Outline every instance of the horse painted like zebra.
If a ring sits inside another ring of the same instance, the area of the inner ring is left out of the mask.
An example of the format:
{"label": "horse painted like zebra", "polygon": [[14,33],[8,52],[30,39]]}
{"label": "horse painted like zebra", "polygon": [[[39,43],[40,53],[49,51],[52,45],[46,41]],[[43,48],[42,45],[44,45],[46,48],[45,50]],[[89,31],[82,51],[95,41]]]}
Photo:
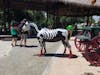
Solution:
{"label": "horse painted like zebra", "polygon": [[68,57],[71,58],[72,56],[71,45],[69,43],[69,39],[68,38],[69,34],[67,30],[65,29],[55,29],[41,28],[43,29],[39,30],[36,24],[34,23],[29,23],[27,24],[33,27],[34,27],[37,32],[37,38],[39,41],[41,47],[41,51],[39,55],[41,56],[42,54],[46,54],[47,53],[46,49],[45,42],[53,42],[62,41],[62,42],[64,46],[64,50],[63,54],[67,53],[66,52],[66,48],[67,46],[69,50],[69,54],[70,53]]}

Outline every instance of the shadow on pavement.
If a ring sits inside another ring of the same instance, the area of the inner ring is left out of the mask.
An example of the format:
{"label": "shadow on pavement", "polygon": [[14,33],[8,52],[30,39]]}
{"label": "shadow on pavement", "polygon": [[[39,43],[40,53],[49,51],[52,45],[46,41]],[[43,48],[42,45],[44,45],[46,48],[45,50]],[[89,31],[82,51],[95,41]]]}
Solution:
{"label": "shadow on pavement", "polygon": [[15,46],[24,47],[30,48],[34,47],[38,47],[39,46],[33,45],[27,45],[25,46],[17,45]]}
{"label": "shadow on pavement", "polygon": [[[47,54],[43,54],[42,57],[63,57],[61,58],[65,57],[68,57],[68,54],[57,54],[53,53],[49,53]],[[72,58],[77,58],[78,56],[77,55],[73,55]],[[39,54],[35,55],[33,56],[39,56],[37,55]]]}
{"label": "shadow on pavement", "polygon": [[91,73],[84,72],[86,73],[80,74],[83,75],[94,75],[94,74],[90,72]]}
{"label": "shadow on pavement", "polygon": [[28,45],[24,47],[30,48],[34,47],[38,47],[39,46],[32,45]]}

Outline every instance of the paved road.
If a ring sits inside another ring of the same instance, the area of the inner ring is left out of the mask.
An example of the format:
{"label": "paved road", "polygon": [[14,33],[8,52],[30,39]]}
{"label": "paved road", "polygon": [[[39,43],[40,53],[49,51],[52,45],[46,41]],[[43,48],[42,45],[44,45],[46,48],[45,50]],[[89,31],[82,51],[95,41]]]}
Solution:
{"label": "paved road", "polygon": [[20,46],[15,47],[11,47],[10,45],[11,41],[1,41],[2,45],[2,47],[0,47],[0,49],[2,49],[0,53],[1,54],[3,55],[1,56],[0,57],[1,57],[0,60],[0,75],[42,75],[43,72],[47,66],[49,61],[50,61],[51,57],[52,57],[52,53],[55,53],[56,51],[59,47],[61,43],[59,42],[51,43],[47,43],[47,51],[49,54],[45,56],[39,57],[37,55],[40,51],[39,45],[37,39],[28,39],[28,47],[18,47]]}
{"label": "paved road", "polygon": [[[92,66],[90,66],[90,63],[85,59],[81,53],[81,52],[78,51],[75,46],[73,41],[71,40],[70,42],[72,46],[73,56],[74,57],[70,59],[68,58],[61,58],[53,57],[49,63],[46,69],[45,70],[42,75],[100,75],[100,67]],[[61,53],[62,51],[63,46],[62,44],[56,52],[58,53]]]}
{"label": "paved road", "polygon": [[[71,41],[70,41],[75,58],[70,59],[65,56],[64,56],[61,54],[63,49],[63,44],[62,46],[61,42],[49,43],[47,43],[47,50],[48,54],[44,56],[40,57],[39,57],[36,55],[40,52],[39,45],[37,39],[28,39],[28,47],[18,47],[20,46],[15,47],[11,47],[10,44],[12,42],[4,41],[4,42],[0,41],[1,42],[2,42],[2,47],[0,47],[0,55],[1,53],[0,60],[0,75],[100,75],[100,67],[90,66],[89,67],[89,62],[87,62],[85,58],[82,55],[75,47],[72,39]],[[68,51],[67,52],[68,54]]]}
{"label": "paved road", "polygon": [[11,41],[7,42],[9,41],[4,41],[0,40],[0,58],[3,56],[5,56],[10,52],[11,48]]}

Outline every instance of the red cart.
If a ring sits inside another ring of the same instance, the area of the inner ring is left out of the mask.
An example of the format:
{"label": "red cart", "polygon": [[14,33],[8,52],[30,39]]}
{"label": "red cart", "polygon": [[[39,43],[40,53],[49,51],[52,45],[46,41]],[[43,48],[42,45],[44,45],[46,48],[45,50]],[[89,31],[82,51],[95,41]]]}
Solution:
{"label": "red cart", "polygon": [[100,27],[99,26],[95,27],[90,27],[84,31],[84,30],[80,33],[78,34],[80,35],[76,36],[75,41],[74,40],[76,48],[78,48],[80,52],[81,51],[84,55],[84,56],[87,60],[88,61],[93,65],[98,66],[100,66]]}

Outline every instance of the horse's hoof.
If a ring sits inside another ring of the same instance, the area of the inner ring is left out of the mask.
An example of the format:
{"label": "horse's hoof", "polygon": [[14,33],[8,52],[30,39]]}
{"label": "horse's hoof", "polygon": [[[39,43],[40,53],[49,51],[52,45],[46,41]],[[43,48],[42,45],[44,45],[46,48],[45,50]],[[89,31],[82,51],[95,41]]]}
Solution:
{"label": "horse's hoof", "polygon": [[72,58],[73,56],[71,53],[68,57],[68,58]]}

